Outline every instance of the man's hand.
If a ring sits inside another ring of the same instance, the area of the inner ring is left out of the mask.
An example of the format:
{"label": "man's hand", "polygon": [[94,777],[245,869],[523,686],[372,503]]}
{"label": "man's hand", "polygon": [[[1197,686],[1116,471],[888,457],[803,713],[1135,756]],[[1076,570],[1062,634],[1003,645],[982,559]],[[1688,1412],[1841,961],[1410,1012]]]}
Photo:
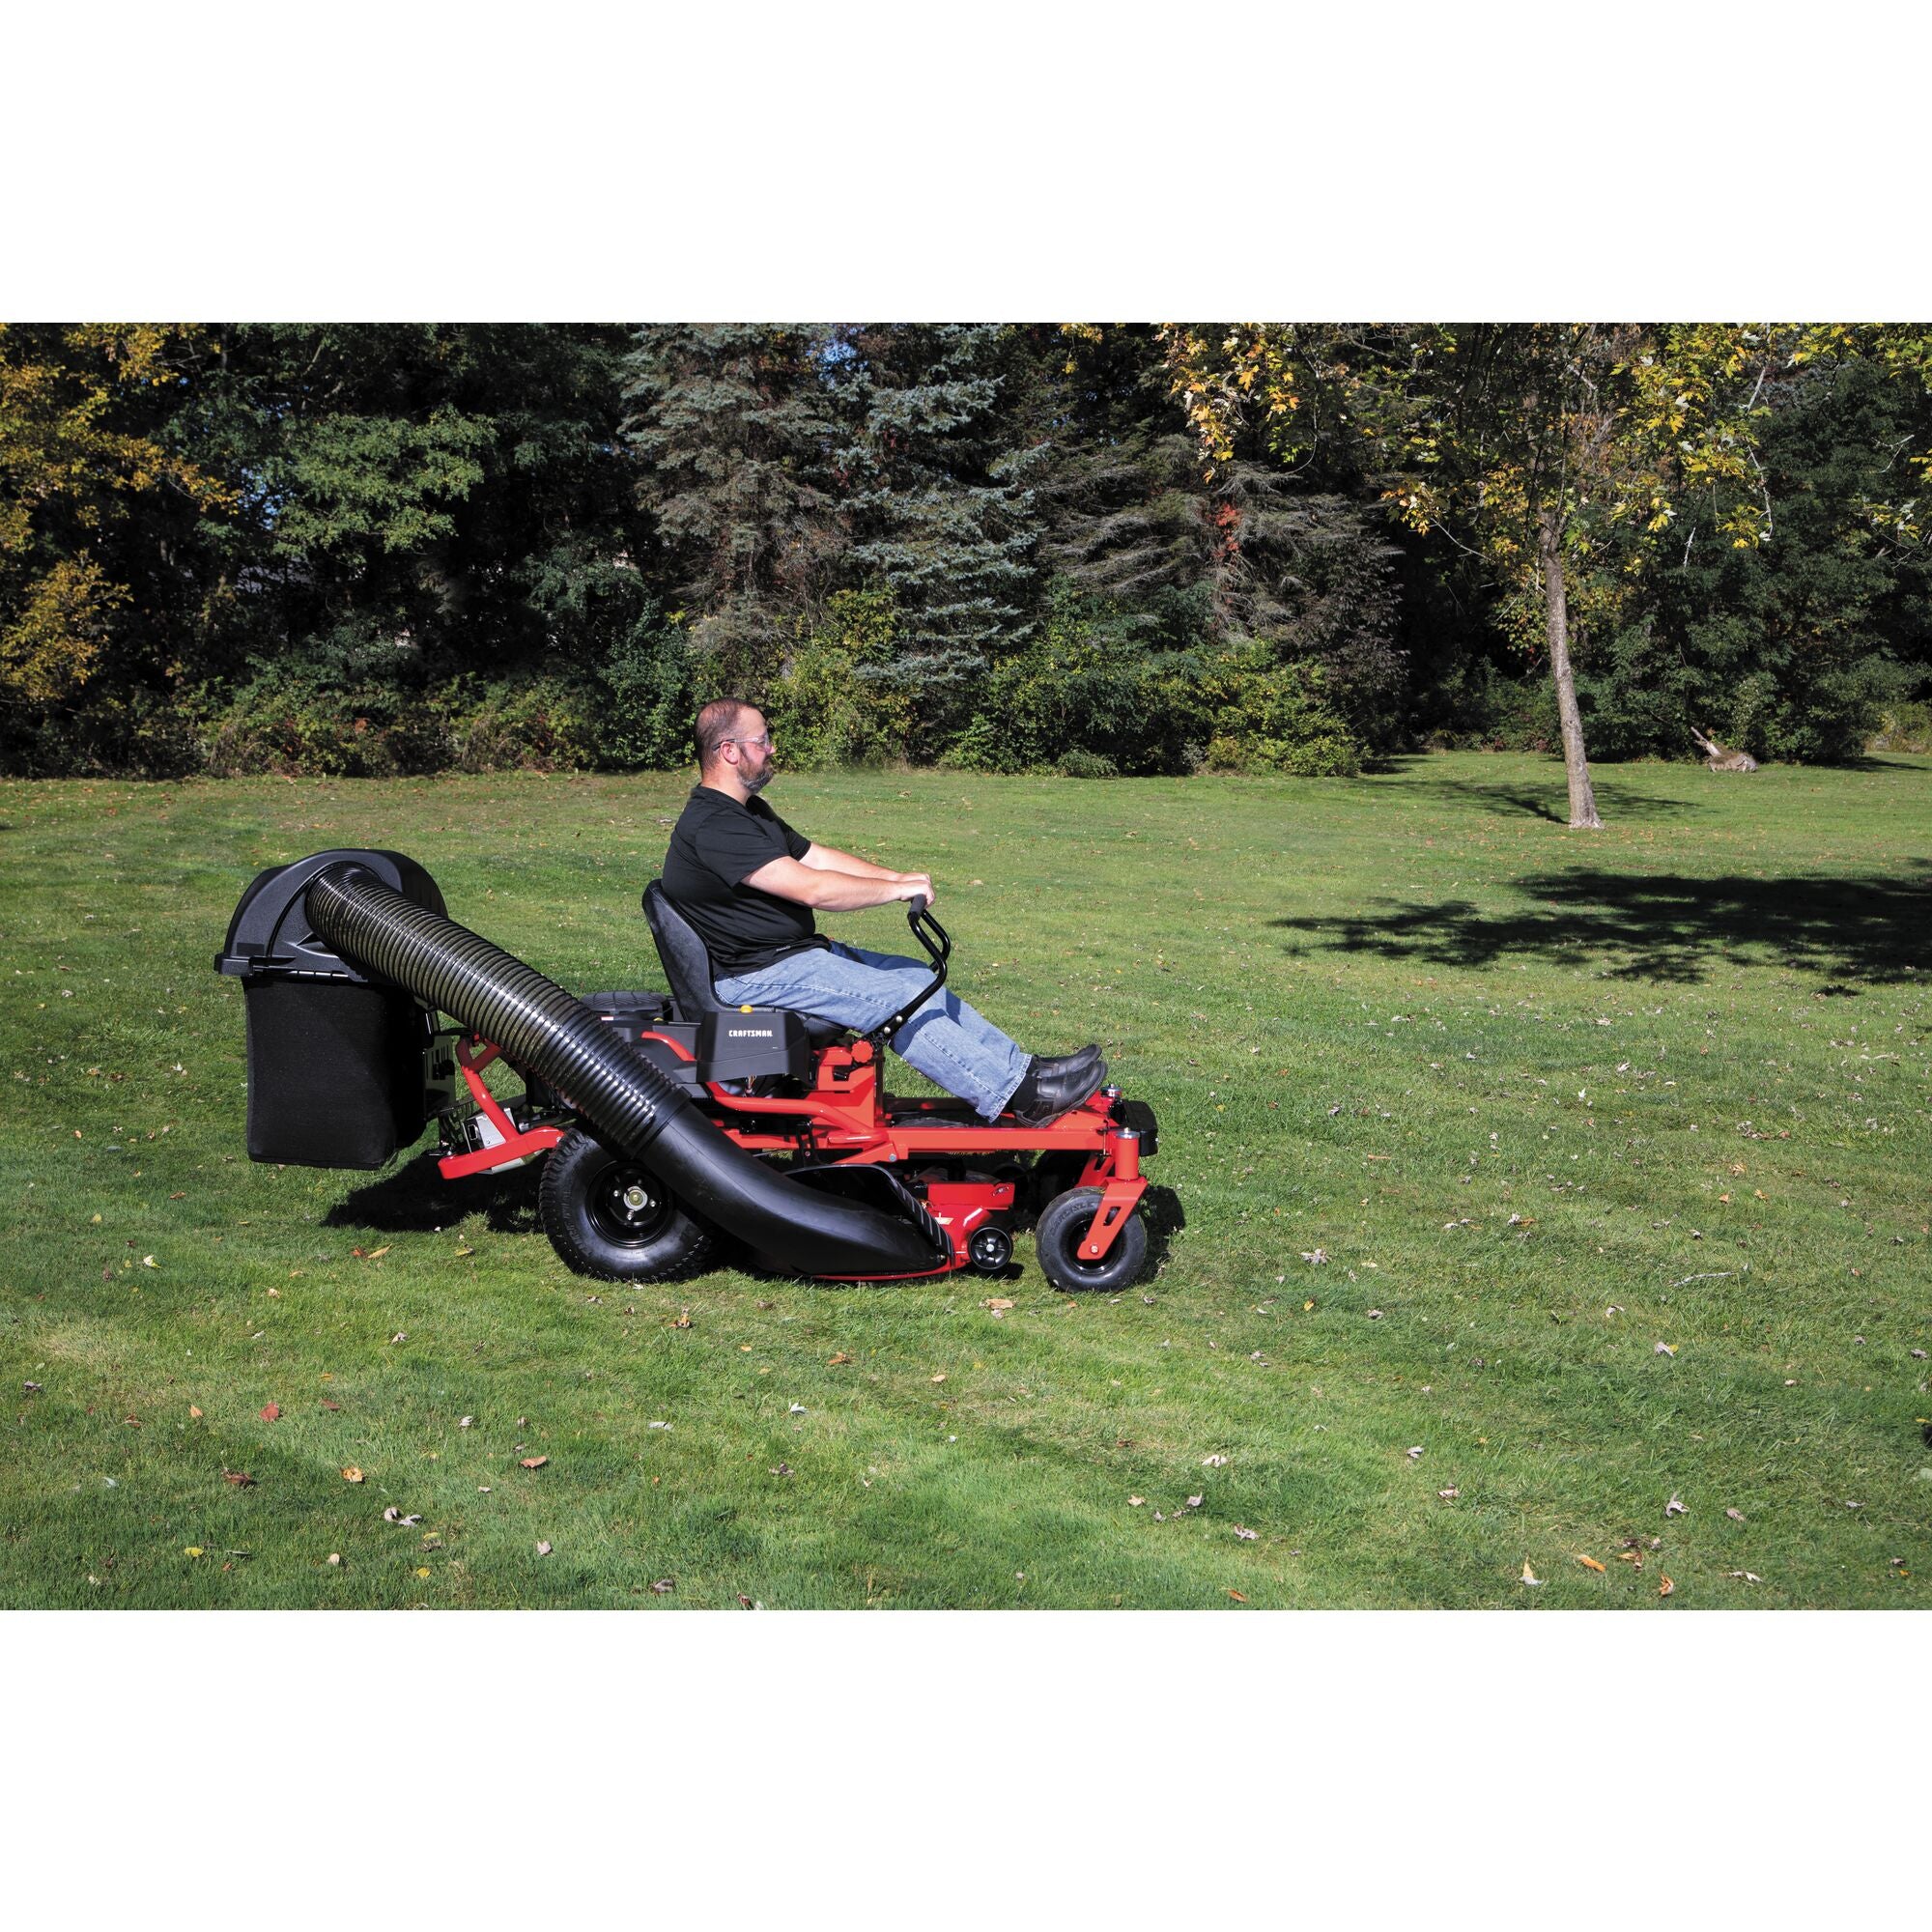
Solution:
{"label": "man's hand", "polygon": [[929,873],[906,873],[899,875],[900,890],[898,896],[902,899],[909,900],[916,895],[924,895],[929,910],[936,897],[936,892]]}

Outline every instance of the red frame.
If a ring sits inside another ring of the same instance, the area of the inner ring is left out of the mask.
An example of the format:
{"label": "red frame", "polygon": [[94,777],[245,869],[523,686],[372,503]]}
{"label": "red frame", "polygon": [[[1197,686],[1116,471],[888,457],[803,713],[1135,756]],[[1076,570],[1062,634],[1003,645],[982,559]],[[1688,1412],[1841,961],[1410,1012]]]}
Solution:
{"label": "red frame", "polygon": [[[1078,1256],[1089,1263],[1102,1259],[1145,1192],[1138,1139],[1113,1118],[1113,1102],[1101,1093],[1044,1126],[918,1124],[920,1112],[956,1122],[944,1103],[915,1102],[893,1106],[881,1084],[873,1047],[863,1039],[819,1050],[812,1092],[798,1097],[745,1096],[706,1084],[697,1102],[735,1144],[751,1152],[808,1152],[841,1165],[916,1163],[929,1156],[1065,1151],[1088,1156],[1076,1185],[1102,1187],[1101,1204]],[[507,1164],[555,1147],[567,1130],[548,1124],[520,1129],[490,1093],[480,1074],[501,1052],[496,1045],[469,1035],[456,1044],[457,1065],[479,1109],[503,1137],[500,1145],[440,1158],[440,1171],[450,1179]],[[952,1240],[951,1269],[968,1266],[970,1236],[989,1217],[1011,1210],[1015,1189],[1010,1181],[930,1182],[925,1204]],[[667,1035],[648,1032],[640,1035],[690,1064],[696,1056]]]}

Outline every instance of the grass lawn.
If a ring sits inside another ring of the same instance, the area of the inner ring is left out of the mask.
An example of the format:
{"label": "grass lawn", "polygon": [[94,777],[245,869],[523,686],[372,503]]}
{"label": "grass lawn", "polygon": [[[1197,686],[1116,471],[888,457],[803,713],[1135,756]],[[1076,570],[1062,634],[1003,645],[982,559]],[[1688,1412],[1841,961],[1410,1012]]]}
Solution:
{"label": "grass lawn", "polygon": [[[781,777],[772,802],[812,837],[937,874],[961,990],[1039,1051],[1100,1038],[1122,1083],[1161,1116],[1159,1270],[1114,1301],[1057,1295],[1030,1263],[1019,1281],[831,1287],[727,1272],[634,1293],[571,1277],[534,1226],[532,1174],[443,1184],[422,1151],[381,1176],[256,1167],[244,1158],[242,997],[211,965],[238,894],[258,868],[335,844],[393,846],[428,866],[457,917],[572,987],[662,983],[638,903],[689,781],[675,777],[0,785],[0,1605],[20,1605],[1561,1606],[1917,1605],[1932,1578],[1927,950],[1932,759],[1719,777],[1690,765],[1603,769],[1604,833],[1570,833],[1555,762],[1471,754],[1420,757],[1358,781],[1064,781],[923,773]],[[903,921],[885,909],[832,922],[860,944],[901,948]]]}

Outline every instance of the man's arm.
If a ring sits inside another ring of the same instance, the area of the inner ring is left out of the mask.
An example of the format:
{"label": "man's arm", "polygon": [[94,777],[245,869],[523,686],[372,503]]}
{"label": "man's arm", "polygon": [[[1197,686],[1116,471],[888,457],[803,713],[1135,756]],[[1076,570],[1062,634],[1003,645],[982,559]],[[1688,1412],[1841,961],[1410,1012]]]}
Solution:
{"label": "man's arm", "polygon": [[869,879],[898,881],[909,875],[871,864],[851,854],[813,842],[809,847],[799,863],[815,870],[833,870]]}
{"label": "man's arm", "polygon": [[891,873],[877,867],[868,868],[871,876],[816,867],[788,858],[777,858],[745,876],[742,884],[820,911],[850,911],[892,903],[923,894],[930,900],[933,895],[932,882],[926,875]]}

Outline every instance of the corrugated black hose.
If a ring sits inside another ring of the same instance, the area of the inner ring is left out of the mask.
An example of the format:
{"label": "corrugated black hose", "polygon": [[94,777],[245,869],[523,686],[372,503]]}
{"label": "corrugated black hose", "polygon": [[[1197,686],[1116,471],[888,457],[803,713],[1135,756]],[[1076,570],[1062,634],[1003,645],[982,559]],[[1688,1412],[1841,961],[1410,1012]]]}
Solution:
{"label": "corrugated black hose", "polygon": [[315,930],[343,955],[392,981],[494,1043],[514,1067],[564,1094],[598,1133],[662,1179],[693,1212],[742,1240],[755,1253],[778,1265],[820,1276],[900,1276],[940,1271],[948,1256],[944,1234],[908,1195],[909,1218],[900,1218],[793,1181],[736,1146],[625,1039],[561,987],[478,934],[408,900],[359,866],[343,865],[320,873],[308,888],[304,908]]}

